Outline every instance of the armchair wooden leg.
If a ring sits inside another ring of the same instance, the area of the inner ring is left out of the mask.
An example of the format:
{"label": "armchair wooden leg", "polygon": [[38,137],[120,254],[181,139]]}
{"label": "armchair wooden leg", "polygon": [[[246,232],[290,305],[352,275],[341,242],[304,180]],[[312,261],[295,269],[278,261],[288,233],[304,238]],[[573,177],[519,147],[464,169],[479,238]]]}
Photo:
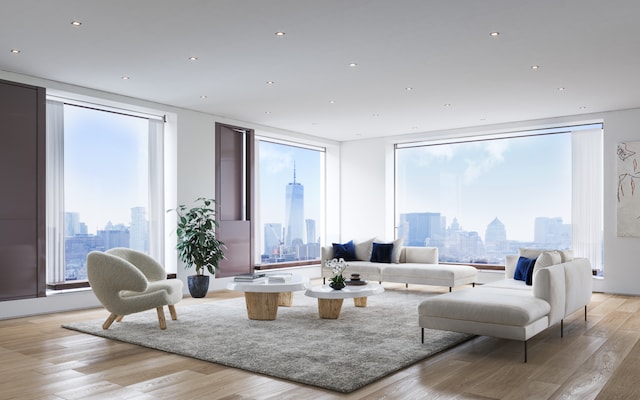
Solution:
{"label": "armchair wooden leg", "polygon": [[177,320],[177,315],[176,310],[174,305],[168,305],[168,309],[169,309],[172,320]]}
{"label": "armchair wooden leg", "polygon": [[125,315],[120,315],[114,320],[117,322],[121,322],[123,320],[124,316]]}
{"label": "armchair wooden leg", "polygon": [[156,308],[158,316],[160,327],[163,330],[167,328],[165,316],[162,306]]}
{"label": "armchair wooden leg", "polygon": [[111,313],[109,317],[107,319],[103,324],[102,326],[104,330],[107,330],[116,319],[117,319],[118,315],[114,313]]}

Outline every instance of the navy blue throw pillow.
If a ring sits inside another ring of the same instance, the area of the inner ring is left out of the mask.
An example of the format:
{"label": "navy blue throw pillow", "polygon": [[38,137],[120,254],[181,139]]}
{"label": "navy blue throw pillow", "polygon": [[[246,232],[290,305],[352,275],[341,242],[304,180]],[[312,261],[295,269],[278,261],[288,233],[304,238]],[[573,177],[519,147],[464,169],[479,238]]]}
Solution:
{"label": "navy blue throw pillow", "polygon": [[536,259],[534,258],[519,257],[514,275],[514,279],[524,281],[528,285],[532,285],[532,276],[535,263]]}
{"label": "navy blue throw pillow", "polygon": [[392,263],[392,256],[394,247],[393,243],[378,243],[374,242],[372,245],[372,251],[370,260],[371,262],[388,263]]}
{"label": "navy blue throw pillow", "polygon": [[357,257],[355,251],[355,246],[352,240],[343,244],[336,243],[332,243],[334,254],[334,258],[338,259],[342,258],[346,261],[356,261]]}

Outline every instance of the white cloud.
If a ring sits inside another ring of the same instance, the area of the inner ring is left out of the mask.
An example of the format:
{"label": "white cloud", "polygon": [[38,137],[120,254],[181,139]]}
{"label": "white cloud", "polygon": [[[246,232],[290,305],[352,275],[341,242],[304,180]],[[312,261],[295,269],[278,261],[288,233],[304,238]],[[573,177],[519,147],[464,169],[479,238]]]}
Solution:
{"label": "white cloud", "polygon": [[463,179],[464,183],[469,183],[474,181],[487,172],[504,161],[504,154],[507,150],[509,146],[507,142],[508,141],[499,140],[478,143],[476,147],[478,152],[473,159],[469,158],[465,160],[466,164],[466,168],[463,175]]}

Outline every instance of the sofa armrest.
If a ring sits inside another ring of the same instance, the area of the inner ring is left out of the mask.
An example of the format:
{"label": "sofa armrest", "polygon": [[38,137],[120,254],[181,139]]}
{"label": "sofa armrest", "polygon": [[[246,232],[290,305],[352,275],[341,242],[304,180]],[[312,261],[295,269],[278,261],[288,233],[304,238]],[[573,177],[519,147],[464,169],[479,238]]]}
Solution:
{"label": "sofa armrest", "polygon": [[333,247],[331,246],[322,246],[321,249],[321,267],[324,268],[325,262],[325,261],[330,260],[334,258],[334,254]]}
{"label": "sofa armrest", "polygon": [[564,265],[566,292],[566,302],[565,311],[566,315],[574,312],[589,304],[592,295],[593,285],[593,278],[591,270],[591,265],[588,259],[584,258],[577,258],[572,261],[562,264]]}
{"label": "sofa armrest", "polygon": [[533,280],[533,292],[534,296],[542,299],[548,302],[551,307],[549,314],[549,326],[559,322],[564,319],[565,314],[566,296],[566,290],[564,266],[560,264],[541,269],[534,273]]}

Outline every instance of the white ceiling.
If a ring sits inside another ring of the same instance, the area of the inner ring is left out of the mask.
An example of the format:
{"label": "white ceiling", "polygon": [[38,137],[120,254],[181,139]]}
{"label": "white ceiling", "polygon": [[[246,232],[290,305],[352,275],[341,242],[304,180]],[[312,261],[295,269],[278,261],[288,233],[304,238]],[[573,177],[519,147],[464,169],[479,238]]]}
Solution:
{"label": "white ceiling", "polygon": [[[0,69],[39,77],[331,139],[349,140],[640,107],[640,0],[268,0],[55,0],[0,0]],[[78,28],[70,23],[75,20],[83,22]],[[501,33],[496,37],[489,36],[494,30]]]}

